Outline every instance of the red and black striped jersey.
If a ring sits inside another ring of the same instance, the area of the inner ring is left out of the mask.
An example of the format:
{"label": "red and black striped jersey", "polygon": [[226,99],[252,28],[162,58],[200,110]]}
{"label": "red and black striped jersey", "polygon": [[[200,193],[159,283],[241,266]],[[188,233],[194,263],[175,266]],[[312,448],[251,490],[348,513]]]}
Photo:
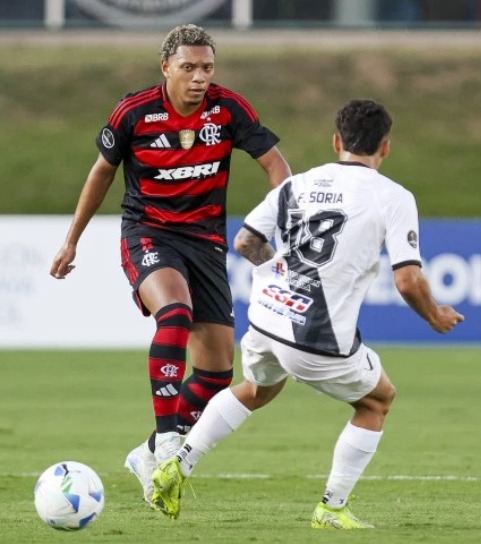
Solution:
{"label": "red and black striped jersey", "polygon": [[201,106],[193,113],[186,117],[180,115],[171,107],[164,84],[126,95],[118,104],[95,141],[105,159],[114,166],[123,163],[125,186],[123,202],[123,229],[136,224],[148,225],[206,239],[218,244],[226,245],[226,195],[229,177],[232,148],[243,149],[255,159],[269,151],[280,139],[262,124],[252,106],[241,96],[219,85],[211,84]]}

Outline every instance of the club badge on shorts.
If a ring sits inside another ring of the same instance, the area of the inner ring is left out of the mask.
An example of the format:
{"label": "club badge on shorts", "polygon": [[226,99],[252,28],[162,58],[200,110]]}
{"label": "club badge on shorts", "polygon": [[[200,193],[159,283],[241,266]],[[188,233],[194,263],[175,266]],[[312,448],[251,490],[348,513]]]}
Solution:
{"label": "club badge on shorts", "polygon": [[182,148],[187,150],[191,148],[193,146],[195,139],[195,130],[186,129],[184,130],[179,131],[179,134],[180,144]]}

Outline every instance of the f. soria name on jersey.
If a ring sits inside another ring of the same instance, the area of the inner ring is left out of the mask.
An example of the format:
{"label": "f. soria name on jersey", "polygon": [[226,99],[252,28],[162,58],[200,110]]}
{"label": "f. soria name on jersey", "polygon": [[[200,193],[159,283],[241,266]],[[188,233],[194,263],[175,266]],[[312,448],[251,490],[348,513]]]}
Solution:
{"label": "f. soria name on jersey", "polygon": [[327,192],[320,192],[314,191],[307,194],[303,192],[299,194],[298,201],[299,203],[303,203],[307,202],[312,203],[327,203],[334,204],[343,203],[343,193]]}

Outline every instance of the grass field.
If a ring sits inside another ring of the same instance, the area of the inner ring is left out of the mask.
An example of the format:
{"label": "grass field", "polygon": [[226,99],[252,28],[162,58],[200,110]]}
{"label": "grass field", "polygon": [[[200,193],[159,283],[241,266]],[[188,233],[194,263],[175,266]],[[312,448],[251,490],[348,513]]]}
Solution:
{"label": "grass field", "polygon": [[[398,395],[378,452],[355,491],[358,498],[354,512],[376,524],[376,531],[326,534],[310,530],[309,517],[322,492],[336,436],[350,415],[349,407],[318,395],[296,383],[290,383],[281,397],[248,420],[243,428],[225,441],[200,463],[192,481],[197,497],[186,491],[181,518],[173,522],[151,511],[141,502],[138,482],[122,467],[125,454],[150,433],[152,420],[146,373],[145,353],[138,351],[0,351],[0,540],[2,544],[74,542],[79,543],[145,544],[178,543],[309,543],[313,542],[386,544],[425,543],[480,543],[481,471],[479,421],[481,378],[478,349],[419,349],[407,348],[379,348],[385,367],[397,387]],[[100,519],[84,531],[69,534],[56,532],[38,520],[33,504],[33,488],[39,473],[52,463],[71,459],[89,464],[102,476],[106,490],[106,506]]]}

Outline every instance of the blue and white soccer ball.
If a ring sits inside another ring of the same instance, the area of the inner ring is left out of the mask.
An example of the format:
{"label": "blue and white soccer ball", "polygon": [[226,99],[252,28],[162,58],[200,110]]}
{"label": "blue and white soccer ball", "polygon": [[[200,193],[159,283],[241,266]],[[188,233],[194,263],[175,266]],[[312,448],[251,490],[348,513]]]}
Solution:
{"label": "blue and white soccer ball", "polygon": [[93,469],[84,464],[73,461],[66,461],[54,464],[44,471],[39,478],[34,491],[35,505],[37,512],[41,519],[54,529],[65,530],[81,530],[98,518],[104,507],[104,489],[101,479]]}

